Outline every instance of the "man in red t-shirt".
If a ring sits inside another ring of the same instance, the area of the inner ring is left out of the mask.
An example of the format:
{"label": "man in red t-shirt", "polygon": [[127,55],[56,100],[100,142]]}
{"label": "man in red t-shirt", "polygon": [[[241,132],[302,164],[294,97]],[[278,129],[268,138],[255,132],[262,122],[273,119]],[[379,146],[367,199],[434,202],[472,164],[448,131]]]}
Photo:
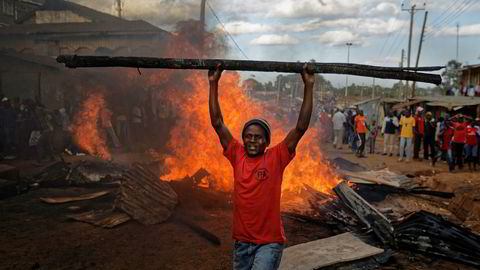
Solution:
{"label": "man in red t-shirt", "polygon": [[242,133],[243,145],[234,138],[224,123],[218,99],[218,83],[222,72],[221,65],[214,71],[209,71],[209,82],[210,86],[209,99],[209,110],[212,125],[220,139],[224,152],[225,157],[230,161],[234,172],[234,189],[233,194],[234,202],[233,237],[235,241],[234,252],[234,269],[277,269],[280,263],[284,245],[286,239],[280,213],[281,185],[285,168],[294,157],[297,144],[308,129],[312,112],[314,75],[305,64],[302,74],[304,85],[304,98],[296,127],[290,131],[284,140],[274,147],[266,149],[270,143],[271,131],[269,124],[263,119],[253,119],[245,123]]}
{"label": "man in red t-shirt", "polygon": [[415,121],[414,136],[415,134],[414,141],[414,152],[413,157],[414,161],[419,159],[419,154],[424,136],[424,126],[423,109],[422,107],[418,107],[416,111]]}
{"label": "man in red t-shirt", "polygon": [[467,125],[464,121],[464,115],[458,115],[453,117],[456,122],[453,122],[453,131],[452,146],[452,150],[454,158],[454,163],[453,168],[454,170],[457,165],[459,169],[463,169],[464,155],[464,148],[466,141],[467,129]]}

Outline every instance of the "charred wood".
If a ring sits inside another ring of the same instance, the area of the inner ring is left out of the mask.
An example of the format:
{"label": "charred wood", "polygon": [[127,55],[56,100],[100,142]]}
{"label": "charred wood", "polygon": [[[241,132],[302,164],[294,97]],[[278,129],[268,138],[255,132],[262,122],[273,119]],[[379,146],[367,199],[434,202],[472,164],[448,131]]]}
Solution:
{"label": "charred wood", "polygon": [[344,180],[334,188],[334,191],[345,205],[354,212],[357,217],[361,220],[368,229],[372,229],[376,236],[381,240],[383,244],[388,245],[392,243],[393,233],[393,227],[390,222],[385,216],[372,206],[360,196],[352,189],[348,185]]}
{"label": "charred wood", "polygon": [[[223,69],[227,70],[250,71],[279,72],[286,73],[301,73],[304,63],[292,62],[261,61],[241,60],[211,59],[189,59],[167,58],[135,57],[82,56],[72,55],[61,55],[57,57],[57,62],[64,63],[68,68],[89,67],[121,67],[144,68],[171,69],[199,69],[208,70],[215,69],[220,63]],[[425,82],[438,85],[442,82],[440,75],[424,73],[418,73],[418,71],[435,71],[444,68],[444,66],[413,68],[385,67],[355,64],[333,63],[309,63],[309,65],[315,73],[324,73],[345,74],[378,78]]]}

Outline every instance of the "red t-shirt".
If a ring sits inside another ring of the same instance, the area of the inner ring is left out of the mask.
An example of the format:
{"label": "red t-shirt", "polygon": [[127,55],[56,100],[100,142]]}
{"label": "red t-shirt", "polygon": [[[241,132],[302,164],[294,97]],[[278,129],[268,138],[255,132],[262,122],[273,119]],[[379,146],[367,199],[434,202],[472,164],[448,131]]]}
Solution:
{"label": "red t-shirt", "polygon": [[456,143],[465,143],[466,141],[466,123],[454,123],[454,133],[452,141]]}
{"label": "red t-shirt", "polygon": [[416,116],[415,119],[416,122],[415,125],[416,130],[418,133],[423,135],[424,133],[424,121],[423,117],[419,116]]}
{"label": "red t-shirt", "polygon": [[449,128],[450,127],[445,127],[444,134],[444,138],[442,146],[442,150],[447,151],[449,148],[449,143],[451,142],[453,135],[453,129]]}
{"label": "red t-shirt", "polygon": [[259,244],[274,243],[284,243],[286,239],[280,213],[281,184],[282,184],[284,170],[295,155],[289,153],[286,143],[283,141],[274,147],[267,149],[263,155],[253,158],[248,157],[243,145],[233,138],[224,152],[224,156],[229,160],[233,168],[234,174],[234,207],[233,230],[233,239],[240,241]]}
{"label": "red t-shirt", "polygon": [[467,129],[466,143],[469,145],[475,145],[477,144],[476,133],[476,128],[472,128],[471,126],[468,126]]}

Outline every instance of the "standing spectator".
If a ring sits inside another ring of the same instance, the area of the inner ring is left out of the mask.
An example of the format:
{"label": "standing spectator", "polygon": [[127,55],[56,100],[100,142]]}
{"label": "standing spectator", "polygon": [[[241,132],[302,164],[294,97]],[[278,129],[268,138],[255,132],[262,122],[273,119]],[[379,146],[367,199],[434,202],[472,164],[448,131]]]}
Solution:
{"label": "standing spectator", "polygon": [[427,112],[425,116],[425,120],[424,125],[425,125],[424,134],[424,159],[427,160],[431,157],[431,165],[435,167],[436,159],[435,138],[436,129],[436,125],[431,112]]}
{"label": "standing spectator", "polygon": [[400,155],[399,162],[403,161],[403,157],[406,156],[406,162],[410,162],[412,155],[412,141],[414,132],[415,124],[415,120],[411,115],[410,111],[406,110],[404,115],[401,119],[400,121],[400,125],[402,126],[400,138]]}
{"label": "standing spectator", "polygon": [[356,115],[355,119],[355,123],[356,131],[360,139],[361,143],[359,148],[357,152],[357,156],[360,157],[365,157],[364,155],[364,151],[366,139],[366,129],[368,129],[368,127],[366,124],[366,118],[364,115],[363,110],[359,110],[358,115]]}
{"label": "standing spectator", "polygon": [[376,120],[373,120],[371,125],[369,139],[369,152],[370,154],[374,154],[375,152],[376,136],[377,138],[378,131],[376,123]]}
{"label": "standing spectator", "polygon": [[472,163],[473,165],[473,170],[477,171],[476,170],[477,161],[477,142],[476,129],[473,124],[474,123],[469,123],[467,127],[466,143],[465,147],[466,153],[466,162],[470,171],[472,170]]}
{"label": "standing spectator", "polygon": [[116,132],[118,135],[120,140],[123,144],[124,146],[128,146],[130,139],[129,141],[128,121],[128,116],[127,118],[128,111],[125,106],[122,106],[119,111],[119,113],[117,117],[116,118]]}
{"label": "standing spectator", "polygon": [[135,105],[132,109],[132,114],[131,121],[132,125],[133,139],[138,142],[142,140],[142,133],[144,122],[144,115],[142,110],[140,106],[139,105]]}
{"label": "standing spectator", "polygon": [[384,137],[384,144],[383,155],[387,155],[392,156],[396,143],[395,139],[396,131],[399,125],[398,120],[396,116],[394,116],[393,111],[389,111],[387,115],[384,119],[382,127],[381,132]]}
{"label": "standing spectator", "polygon": [[464,155],[463,157],[464,152],[464,148],[466,141],[466,124],[464,121],[464,115],[459,115],[454,117],[452,125],[453,129],[452,148],[454,158],[454,162],[452,170],[454,170],[457,165],[460,170],[463,169]]}
{"label": "standing spectator", "polygon": [[356,116],[358,115],[356,111],[353,111],[352,114],[352,121],[350,124],[352,127],[351,147],[353,153],[357,153],[358,147],[357,143],[359,139],[358,133],[356,131]]}
{"label": "standing spectator", "polygon": [[350,144],[351,140],[352,140],[354,131],[353,132],[352,125],[353,119],[353,115],[351,110],[348,110],[346,117],[345,129],[346,137],[345,135],[346,140],[343,143]]}
{"label": "standing spectator", "polygon": [[337,108],[332,120],[333,120],[334,136],[334,143],[333,141],[334,148],[342,149],[343,140],[344,126],[346,122],[346,118],[342,111],[338,108]]}
{"label": "standing spectator", "polygon": [[423,109],[422,107],[418,107],[416,111],[415,121],[414,138],[415,139],[414,144],[414,152],[413,157],[414,161],[419,159],[419,154],[421,147],[424,135],[424,126]]}
{"label": "standing spectator", "polygon": [[103,108],[101,111],[100,117],[101,121],[101,125],[108,137],[110,141],[114,146],[115,148],[119,148],[120,147],[120,143],[116,134],[113,128],[112,122],[111,121],[113,113],[107,108]]}
{"label": "standing spectator", "polygon": [[480,164],[480,129],[480,118],[477,117],[474,122],[473,126],[475,129],[476,134],[477,148],[477,155],[475,161],[476,164]]}
{"label": "standing spectator", "polygon": [[444,139],[445,126],[445,122],[444,117],[440,117],[439,120],[436,125],[435,139],[438,146],[440,150],[438,156],[440,159],[445,161],[446,159],[446,150],[448,149],[444,149],[443,145]]}

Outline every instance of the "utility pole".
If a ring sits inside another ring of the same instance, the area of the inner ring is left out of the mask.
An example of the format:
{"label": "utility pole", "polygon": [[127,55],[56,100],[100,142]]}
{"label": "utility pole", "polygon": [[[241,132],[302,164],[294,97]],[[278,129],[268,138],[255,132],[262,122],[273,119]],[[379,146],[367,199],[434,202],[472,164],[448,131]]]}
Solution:
{"label": "utility pole", "polygon": [[[346,43],[347,49],[347,63],[349,63],[350,53],[350,47],[354,44],[350,42],[348,42]],[[345,97],[349,96],[348,95],[348,75],[346,75],[345,93]]]}
{"label": "utility pole", "polygon": [[[416,62],[415,66],[417,69],[419,62],[419,60],[421,52],[424,36],[424,33],[427,19],[428,15],[428,11],[425,12],[425,13],[423,25],[421,33],[420,41],[418,50]],[[412,97],[415,97],[416,84],[415,80],[412,85]],[[458,57],[458,54],[457,55]]]}
{"label": "utility pole", "polygon": [[[412,5],[411,8],[405,9],[404,7],[403,9],[404,4],[402,4],[402,10],[404,11],[408,11],[410,14],[410,19],[409,38],[408,46],[407,59],[407,65],[408,69],[410,67],[411,51],[411,43],[412,39],[413,25],[415,12],[420,10],[424,10],[424,8],[420,9],[416,8],[416,4]],[[406,83],[408,89],[408,80]],[[425,7],[425,2],[424,5]]]}
{"label": "utility pole", "polygon": [[[400,67],[402,68],[404,67],[405,51],[403,48],[401,52],[401,56]],[[401,96],[405,97],[405,87],[403,87],[399,90],[402,91],[398,93],[398,97],[400,98]],[[402,82],[401,80],[400,82]]]}
{"label": "utility pole", "polygon": [[201,4],[200,9],[201,7],[200,20],[200,26],[199,33],[200,37],[199,50],[202,57],[204,54],[204,49],[205,47],[204,40],[205,33],[204,35],[205,29],[205,16],[206,0],[201,0]]}
{"label": "utility pole", "polygon": [[375,97],[375,78],[373,78],[372,93],[372,99],[376,98]]}
{"label": "utility pole", "polygon": [[459,57],[459,31],[460,25],[457,21],[456,28],[457,28],[456,45],[456,60],[458,63]]}
{"label": "utility pole", "polygon": [[277,76],[277,105],[281,104],[280,103],[280,95],[281,89],[282,75],[278,75],[280,76]]}
{"label": "utility pole", "polygon": [[117,16],[120,18],[122,18],[123,4],[122,0],[115,0],[114,4],[115,10],[116,12],[117,10]]}

